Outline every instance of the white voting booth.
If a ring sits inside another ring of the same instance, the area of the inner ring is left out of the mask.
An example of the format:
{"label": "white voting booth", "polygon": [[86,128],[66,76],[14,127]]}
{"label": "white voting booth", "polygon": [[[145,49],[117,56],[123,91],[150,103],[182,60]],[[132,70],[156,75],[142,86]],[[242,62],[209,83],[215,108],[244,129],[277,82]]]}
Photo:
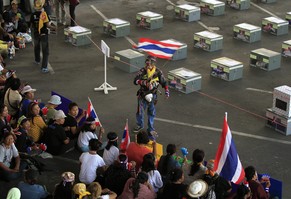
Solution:
{"label": "white voting booth", "polygon": [[96,88],[94,88],[94,91],[100,91],[104,90],[104,93],[107,94],[108,94],[109,89],[110,90],[117,90],[117,87],[113,87],[109,84],[107,82],[107,58],[105,58],[110,56],[110,49],[107,45],[102,39],[101,41],[101,49],[104,55],[104,82],[100,87]]}

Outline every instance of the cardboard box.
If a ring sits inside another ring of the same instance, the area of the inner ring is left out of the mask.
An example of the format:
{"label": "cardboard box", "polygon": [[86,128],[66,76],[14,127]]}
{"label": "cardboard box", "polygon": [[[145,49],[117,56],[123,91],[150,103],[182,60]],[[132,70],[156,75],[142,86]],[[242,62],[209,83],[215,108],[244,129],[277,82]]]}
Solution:
{"label": "cardboard box", "polygon": [[246,10],[250,8],[250,0],[226,0],[226,5],[227,5],[232,8],[238,10]]}
{"label": "cardboard box", "polygon": [[281,51],[282,55],[282,56],[287,57],[291,57],[291,40],[286,40],[288,41],[284,41],[282,45],[282,53]]}
{"label": "cardboard box", "polygon": [[203,31],[194,34],[194,47],[203,49],[203,50],[211,52],[214,51],[221,50],[223,45],[223,36],[218,34],[207,31]]}
{"label": "cardboard box", "polygon": [[114,59],[115,59],[114,64],[115,67],[126,72],[131,73],[139,71],[141,68],[145,66],[145,55],[139,52],[135,51],[131,49],[128,49],[124,50],[115,52]]}
{"label": "cardboard box", "polygon": [[261,29],[260,27],[245,23],[241,23],[241,24],[234,25],[233,30],[234,38],[240,40],[250,43],[252,43],[261,40]]}
{"label": "cardboard box", "polygon": [[108,19],[103,22],[103,29],[104,33],[108,34],[114,37],[122,37],[126,36],[130,34],[130,23],[121,19],[117,18],[111,18],[113,19]]}
{"label": "cardboard box", "polygon": [[243,65],[242,63],[232,59],[225,57],[220,57],[222,58],[215,59],[211,61],[211,76],[213,76],[227,81],[231,81],[236,80],[242,78],[243,74]]}
{"label": "cardboard box", "polygon": [[214,0],[201,0],[200,3],[201,13],[203,13],[212,16],[216,16],[223,15],[225,11],[225,3],[220,1]]}
{"label": "cardboard box", "polygon": [[274,35],[278,35],[277,36],[281,35],[288,34],[288,28],[289,22],[279,18],[275,17],[267,17],[262,20],[262,29],[264,32],[268,32]]}
{"label": "cardboard box", "polygon": [[201,8],[186,4],[182,4],[184,5],[177,5],[175,8],[175,17],[179,19],[181,19],[188,22],[196,21],[200,20],[200,9]]}
{"label": "cardboard box", "polygon": [[80,26],[76,26],[72,27],[69,27],[64,29],[65,41],[68,42],[72,43],[72,45],[77,46],[82,46],[86,45],[91,44],[91,30],[88,29]]}
{"label": "cardboard box", "polygon": [[281,54],[277,52],[272,51],[264,48],[259,48],[261,49],[258,49],[251,51],[250,56],[250,66],[256,67],[264,70],[269,71],[274,70],[280,68],[281,60]]}
{"label": "cardboard box", "polygon": [[172,44],[180,45],[179,49],[177,50],[176,51],[173,56],[172,59],[173,60],[179,60],[187,58],[187,44],[185,43],[183,43],[173,39],[169,39],[167,40],[163,40],[160,42],[164,42]]}
{"label": "cardboard box", "polygon": [[136,18],[136,22],[138,26],[143,28],[152,30],[154,29],[158,29],[163,27],[163,15],[149,11],[147,11],[143,12],[137,13]]}
{"label": "cardboard box", "polygon": [[200,74],[192,71],[188,69],[184,68],[179,68],[168,72],[168,84],[170,88],[174,88],[174,89],[187,94],[201,89],[201,80],[202,78]]}

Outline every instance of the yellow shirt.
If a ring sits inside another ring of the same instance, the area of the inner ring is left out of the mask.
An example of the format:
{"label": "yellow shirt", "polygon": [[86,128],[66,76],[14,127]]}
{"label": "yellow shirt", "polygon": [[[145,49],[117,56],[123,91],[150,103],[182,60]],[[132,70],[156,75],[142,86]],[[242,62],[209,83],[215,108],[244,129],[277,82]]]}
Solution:
{"label": "yellow shirt", "polygon": [[33,122],[32,123],[32,119],[29,119],[31,127],[29,131],[28,130],[28,134],[31,138],[32,137],[33,142],[38,142],[42,136],[44,130],[47,126],[41,116],[36,116],[33,118]]}

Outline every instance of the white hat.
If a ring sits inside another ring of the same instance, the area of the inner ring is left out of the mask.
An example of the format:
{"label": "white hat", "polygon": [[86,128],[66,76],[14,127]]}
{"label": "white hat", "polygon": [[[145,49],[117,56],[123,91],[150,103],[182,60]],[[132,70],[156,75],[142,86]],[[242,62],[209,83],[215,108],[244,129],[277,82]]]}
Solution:
{"label": "white hat", "polygon": [[54,115],[54,120],[60,119],[64,119],[66,116],[62,110],[57,110]]}
{"label": "white hat", "polygon": [[27,86],[24,86],[21,92],[21,94],[24,94],[28,92],[35,92],[36,90],[37,89],[32,89],[30,85],[25,85]]}
{"label": "white hat", "polygon": [[187,192],[189,196],[193,198],[197,198],[202,196],[206,194],[208,190],[208,184],[204,181],[200,179],[198,180],[197,180],[191,183],[188,188]]}
{"label": "white hat", "polygon": [[48,102],[55,105],[59,105],[63,102],[61,102],[61,98],[57,95],[52,95],[49,101]]}

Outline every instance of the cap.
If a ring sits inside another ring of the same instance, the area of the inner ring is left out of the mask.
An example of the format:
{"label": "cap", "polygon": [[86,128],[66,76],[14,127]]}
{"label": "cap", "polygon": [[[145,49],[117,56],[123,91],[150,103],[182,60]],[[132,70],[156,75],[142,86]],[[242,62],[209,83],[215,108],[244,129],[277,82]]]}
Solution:
{"label": "cap", "polygon": [[52,95],[49,101],[48,102],[55,105],[59,105],[63,102],[61,102],[61,98],[57,95]]}
{"label": "cap", "polygon": [[21,92],[21,94],[24,94],[28,92],[35,92],[36,90],[37,89],[32,89],[30,85],[25,85],[27,86],[24,86]]}
{"label": "cap", "polygon": [[18,1],[16,0],[12,0],[11,2],[11,6],[13,4],[18,4]]}
{"label": "cap", "polygon": [[62,110],[57,110],[54,115],[54,120],[60,119],[64,119],[66,116]]}

